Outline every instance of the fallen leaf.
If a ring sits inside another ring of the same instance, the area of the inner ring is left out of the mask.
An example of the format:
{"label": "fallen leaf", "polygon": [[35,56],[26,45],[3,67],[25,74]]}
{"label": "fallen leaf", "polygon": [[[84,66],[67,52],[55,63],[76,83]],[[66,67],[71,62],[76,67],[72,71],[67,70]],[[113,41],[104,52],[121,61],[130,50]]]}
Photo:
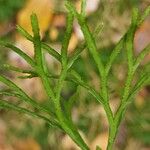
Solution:
{"label": "fallen leaf", "polygon": [[27,139],[25,140],[20,140],[16,141],[16,143],[14,145],[14,149],[17,150],[41,150],[41,148],[39,144],[33,139]]}
{"label": "fallen leaf", "polygon": [[17,24],[18,24],[24,28],[30,33],[32,33],[32,31],[30,23],[30,16],[32,13],[36,13],[37,16],[39,21],[40,30],[42,37],[43,35],[43,33],[47,30],[49,26],[53,16],[53,12],[52,10],[54,6],[53,5],[52,1],[50,0],[28,0],[25,7],[20,11],[18,13],[17,20]]}

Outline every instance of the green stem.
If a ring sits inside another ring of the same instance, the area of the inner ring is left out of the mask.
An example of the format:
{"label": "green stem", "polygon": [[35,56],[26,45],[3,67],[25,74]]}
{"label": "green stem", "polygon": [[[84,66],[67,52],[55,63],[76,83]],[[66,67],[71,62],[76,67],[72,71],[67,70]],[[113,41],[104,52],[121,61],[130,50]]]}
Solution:
{"label": "green stem", "polygon": [[110,125],[109,132],[109,137],[108,141],[107,150],[112,150],[113,148],[114,143],[115,141],[116,135],[118,130],[116,125],[117,124],[113,123]]}
{"label": "green stem", "polygon": [[64,130],[73,140],[82,150],[89,150],[88,146],[86,144],[83,140],[81,136],[80,135],[77,130],[72,123],[72,122],[69,121],[64,115],[61,107],[60,100],[60,95],[63,83],[66,77],[67,73],[67,65],[66,68],[62,69],[60,77],[58,82],[56,92],[57,90],[56,95],[56,97],[54,102],[55,104],[56,114],[59,121],[61,125]]}
{"label": "green stem", "polygon": [[[129,93],[131,86],[134,74],[134,72],[129,70],[129,71],[125,85],[125,86],[122,99],[121,102],[124,103],[129,95]],[[132,68],[131,69],[132,71]]]}
{"label": "green stem", "polygon": [[107,117],[109,124],[112,124],[113,122],[113,114],[111,109],[108,103],[105,103],[103,106],[106,114],[107,116]]}
{"label": "green stem", "polygon": [[106,101],[104,102],[108,102],[108,79],[105,73],[104,71],[104,73],[101,77],[101,88],[100,92],[102,93],[103,99]]}

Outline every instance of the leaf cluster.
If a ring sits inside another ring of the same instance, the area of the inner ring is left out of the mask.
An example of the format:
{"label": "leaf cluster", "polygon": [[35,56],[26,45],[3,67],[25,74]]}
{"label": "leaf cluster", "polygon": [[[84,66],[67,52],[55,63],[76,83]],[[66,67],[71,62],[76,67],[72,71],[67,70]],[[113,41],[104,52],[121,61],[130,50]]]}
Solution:
{"label": "leaf cluster", "polygon": [[[64,109],[61,102],[61,93],[63,86],[64,81],[74,82],[79,86],[81,86],[87,90],[103,107],[106,113],[109,125],[109,134],[108,145],[107,150],[111,150],[113,146],[119,126],[123,118],[128,105],[132,100],[133,96],[144,86],[150,83],[150,72],[143,69],[143,73],[138,80],[134,85],[132,84],[134,76],[141,62],[146,55],[150,53],[150,45],[147,46],[138,56],[134,56],[134,47],[133,42],[135,33],[137,29],[143,22],[150,12],[150,7],[148,7],[142,16],[137,9],[133,9],[133,14],[131,24],[128,30],[116,45],[114,49],[110,55],[108,62],[104,65],[101,59],[97,50],[96,41],[96,35],[92,35],[90,30],[86,21],[85,14],[86,0],[82,0],[81,13],[78,13],[73,5],[70,1],[66,1],[66,7],[68,10],[67,22],[67,26],[64,38],[62,44],[61,53],[59,53],[54,49],[42,41],[40,35],[40,31],[36,14],[31,14],[31,23],[32,27],[33,35],[30,35],[26,30],[19,26],[17,26],[17,30],[28,40],[32,42],[34,46],[34,57],[32,58],[25,53],[20,49],[12,44],[0,40],[0,45],[11,49],[20,56],[31,66],[32,70],[23,70],[23,69],[8,65],[2,66],[9,70],[24,73],[29,75],[21,76],[21,78],[30,78],[37,77],[41,79],[44,88],[47,94],[49,101],[51,102],[49,107],[54,107],[54,112],[52,113],[41,105],[35,100],[30,97],[19,87],[13,82],[6,77],[0,74],[0,81],[7,86],[12,92],[2,91],[1,90],[1,94],[9,96],[13,96],[30,105],[34,108],[38,110],[38,113],[16,105],[9,101],[4,100],[0,100],[0,108],[5,109],[10,109],[40,118],[46,121],[50,126],[54,126],[59,128],[69,135],[76,144],[83,150],[88,150],[90,149],[83,139],[79,133],[77,128],[74,124],[72,120],[71,114],[71,110],[74,102],[77,96],[76,93],[68,100],[64,102]],[[110,97],[108,89],[108,80],[111,68],[115,60],[123,47],[126,49],[126,53],[128,69],[127,78],[124,87],[122,96],[120,99],[120,105],[117,110],[115,114],[113,113],[109,103]],[[100,85],[99,91],[97,91],[82,79],[82,77],[76,71],[72,69],[72,65],[76,62],[77,59],[84,49],[88,49],[97,67],[99,73]],[[75,18],[77,19],[82,31],[84,36],[85,42],[77,48],[70,57],[67,52],[70,39],[71,38],[73,22]],[[50,73],[45,59],[45,53],[47,52],[57,60],[61,65],[60,75],[55,75]],[[99,26],[94,33],[99,34],[97,33],[101,32],[102,26]],[[53,88],[52,83],[54,79],[58,81],[55,85],[55,88]],[[96,147],[97,150],[101,149],[100,147]],[[43,115],[44,112],[47,115]]]}

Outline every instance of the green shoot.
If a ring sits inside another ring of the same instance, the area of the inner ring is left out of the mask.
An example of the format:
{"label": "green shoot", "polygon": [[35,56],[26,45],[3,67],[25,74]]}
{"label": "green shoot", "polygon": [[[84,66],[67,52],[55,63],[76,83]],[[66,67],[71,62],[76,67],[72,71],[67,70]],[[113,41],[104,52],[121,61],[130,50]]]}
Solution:
{"label": "green shoot", "polygon": [[[85,150],[90,150],[90,148],[87,144],[83,139],[73,121],[71,113],[74,102],[78,97],[79,93],[78,88],[80,86],[86,89],[93,97],[97,102],[101,104],[106,114],[109,126],[109,134],[107,150],[112,150],[115,142],[116,136],[118,132],[120,124],[123,119],[128,106],[132,101],[136,93],[143,87],[150,84],[150,73],[148,69],[149,63],[146,65],[142,75],[138,78],[137,82],[133,85],[134,76],[138,69],[143,58],[150,53],[150,45],[143,49],[143,50],[138,56],[134,56],[134,36],[136,31],[150,13],[150,6],[144,12],[142,16],[137,9],[133,10],[132,20],[128,30],[115,46],[109,58],[109,59],[105,66],[99,55],[98,49],[96,45],[97,35],[103,30],[103,25],[99,25],[93,33],[91,32],[85,17],[86,15],[86,0],[82,0],[81,7],[81,11],[82,12],[78,13],[74,6],[70,1],[66,1],[66,6],[68,10],[67,25],[66,30],[62,44],[61,53],[59,53],[54,49],[52,47],[41,41],[40,32],[38,21],[36,14],[31,14],[31,21],[33,36],[29,34],[26,30],[19,26],[17,26],[17,30],[28,40],[33,43],[34,47],[34,57],[32,58],[26,54],[21,50],[12,44],[0,40],[0,45],[3,47],[9,48],[23,58],[31,67],[28,71],[14,66],[8,65],[4,65],[0,67],[2,69],[6,69],[12,71],[18,72],[22,74],[19,78],[24,79],[37,77],[42,81],[43,87],[47,95],[49,102],[53,105],[48,107],[54,107],[54,111],[52,115],[51,110],[46,110],[43,106],[33,99],[11,80],[4,76],[0,74],[0,82],[8,87],[8,91],[4,90],[0,91],[0,95],[12,97],[16,97],[20,101],[32,106],[33,110],[21,107],[12,102],[4,100],[0,100],[0,109],[7,109],[12,110],[26,114],[31,116],[36,117],[45,121],[51,126],[57,127],[70,136],[74,142],[78,145],[80,149]],[[127,61],[127,67],[128,65],[127,76],[123,90],[122,97],[120,97],[120,104],[115,114],[110,106],[110,96],[108,80],[109,78],[111,69],[117,57],[124,47],[126,51]],[[83,80],[81,76],[76,71],[72,69],[72,65],[77,61],[77,59],[80,55],[86,48],[89,51],[97,67],[99,73],[99,77],[100,85],[99,91],[97,91],[91,86]],[[79,46],[74,51],[71,56],[68,56],[68,47],[72,32],[74,19],[77,19],[83,33],[85,41]],[[55,58],[60,63],[61,67],[60,73],[57,75],[53,74],[49,74],[48,69],[46,62],[45,55],[45,51]],[[65,81],[68,82],[73,82],[77,85],[77,89],[70,99],[65,101],[62,105],[62,99],[61,94],[63,86]],[[54,80],[56,81],[55,88],[51,87]],[[97,145],[96,150],[101,150],[101,148]],[[34,111],[34,109],[38,109],[38,113]]]}

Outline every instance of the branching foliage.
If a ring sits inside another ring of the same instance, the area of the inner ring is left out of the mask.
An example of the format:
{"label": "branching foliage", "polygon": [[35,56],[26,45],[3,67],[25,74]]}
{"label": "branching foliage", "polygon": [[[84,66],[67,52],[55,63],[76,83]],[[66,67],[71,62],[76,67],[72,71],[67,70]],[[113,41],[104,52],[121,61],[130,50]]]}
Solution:
{"label": "branching foliage", "polygon": [[[54,49],[42,42],[40,38],[38,20],[36,14],[31,14],[31,21],[33,36],[29,34],[26,30],[19,26],[17,26],[18,31],[28,40],[32,42],[34,46],[34,57],[32,58],[26,54],[21,50],[13,45],[0,40],[0,45],[11,49],[20,56],[31,66],[32,70],[24,70],[13,66],[7,65],[1,66],[13,71],[28,74],[19,78],[30,78],[37,77],[41,79],[44,88],[47,94],[49,101],[53,104],[55,112],[53,114],[35,101],[30,97],[20,88],[13,82],[4,76],[0,74],[0,82],[4,84],[9,88],[11,92],[3,91],[0,92],[1,95],[4,95],[16,97],[21,101],[27,103],[38,110],[38,113],[19,106],[17,106],[9,101],[4,100],[0,100],[0,109],[10,109],[42,119],[47,122],[50,126],[54,126],[59,128],[69,135],[76,144],[83,150],[89,150],[89,147],[82,138],[72,120],[71,115],[71,110],[73,103],[73,98],[72,98],[65,103],[65,109],[62,108],[61,99],[61,93],[64,81],[71,81],[84,88],[102,105],[106,113],[109,125],[109,136],[107,150],[112,150],[113,146],[119,126],[122,120],[128,105],[132,100],[134,95],[144,86],[150,83],[150,72],[144,69],[142,74],[135,85],[132,84],[133,79],[136,72],[141,62],[146,55],[150,53],[150,45],[148,45],[136,58],[133,52],[134,48],[133,43],[135,33],[137,29],[143,22],[150,12],[150,6],[144,12],[142,16],[137,9],[134,9],[133,12],[131,24],[128,30],[116,45],[110,56],[108,61],[105,66],[99,56],[97,49],[95,40],[96,38],[89,29],[88,25],[85,18],[85,14],[86,0],[82,0],[81,13],[78,13],[73,5],[70,1],[66,1],[66,8],[68,9],[67,26],[60,54]],[[117,110],[115,114],[113,114],[109,101],[110,101],[110,95],[108,91],[108,80],[111,68],[115,60],[123,47],[126,49],[126,52],[128,68],[127,78],[124,87],[122,96],[120,99],[120,105]],[[84,49],[88,49],[93,58],[99,72],[99,78],[101,85],[98,91],[83,81],[80,75],[72,69],[72,65],[74,64],[81,53]],[[85,41],[81,46],[79,46],[71,56],[68,56],[67,52],[70,39],[72,31],[73,22],[76,17],[83,33]],[[59,75],[53,75],[48,72],[47,64],[45,62],[45,50],[58,61],[60,62],[61,66],[61,70]],[[51,84],[53,79],[57,80],[56,88],[54,90]],[[100,26],[94,33],[99,34],[97,33],[101,32],[102,26]],[[96,150],[100,150],[101,148],[97,146]],[[43,112],[47,114],[45,117],[43,114]],[[73,97],[78,96],[76,93]],[[148,62],[147,66],[150,64]]]}

